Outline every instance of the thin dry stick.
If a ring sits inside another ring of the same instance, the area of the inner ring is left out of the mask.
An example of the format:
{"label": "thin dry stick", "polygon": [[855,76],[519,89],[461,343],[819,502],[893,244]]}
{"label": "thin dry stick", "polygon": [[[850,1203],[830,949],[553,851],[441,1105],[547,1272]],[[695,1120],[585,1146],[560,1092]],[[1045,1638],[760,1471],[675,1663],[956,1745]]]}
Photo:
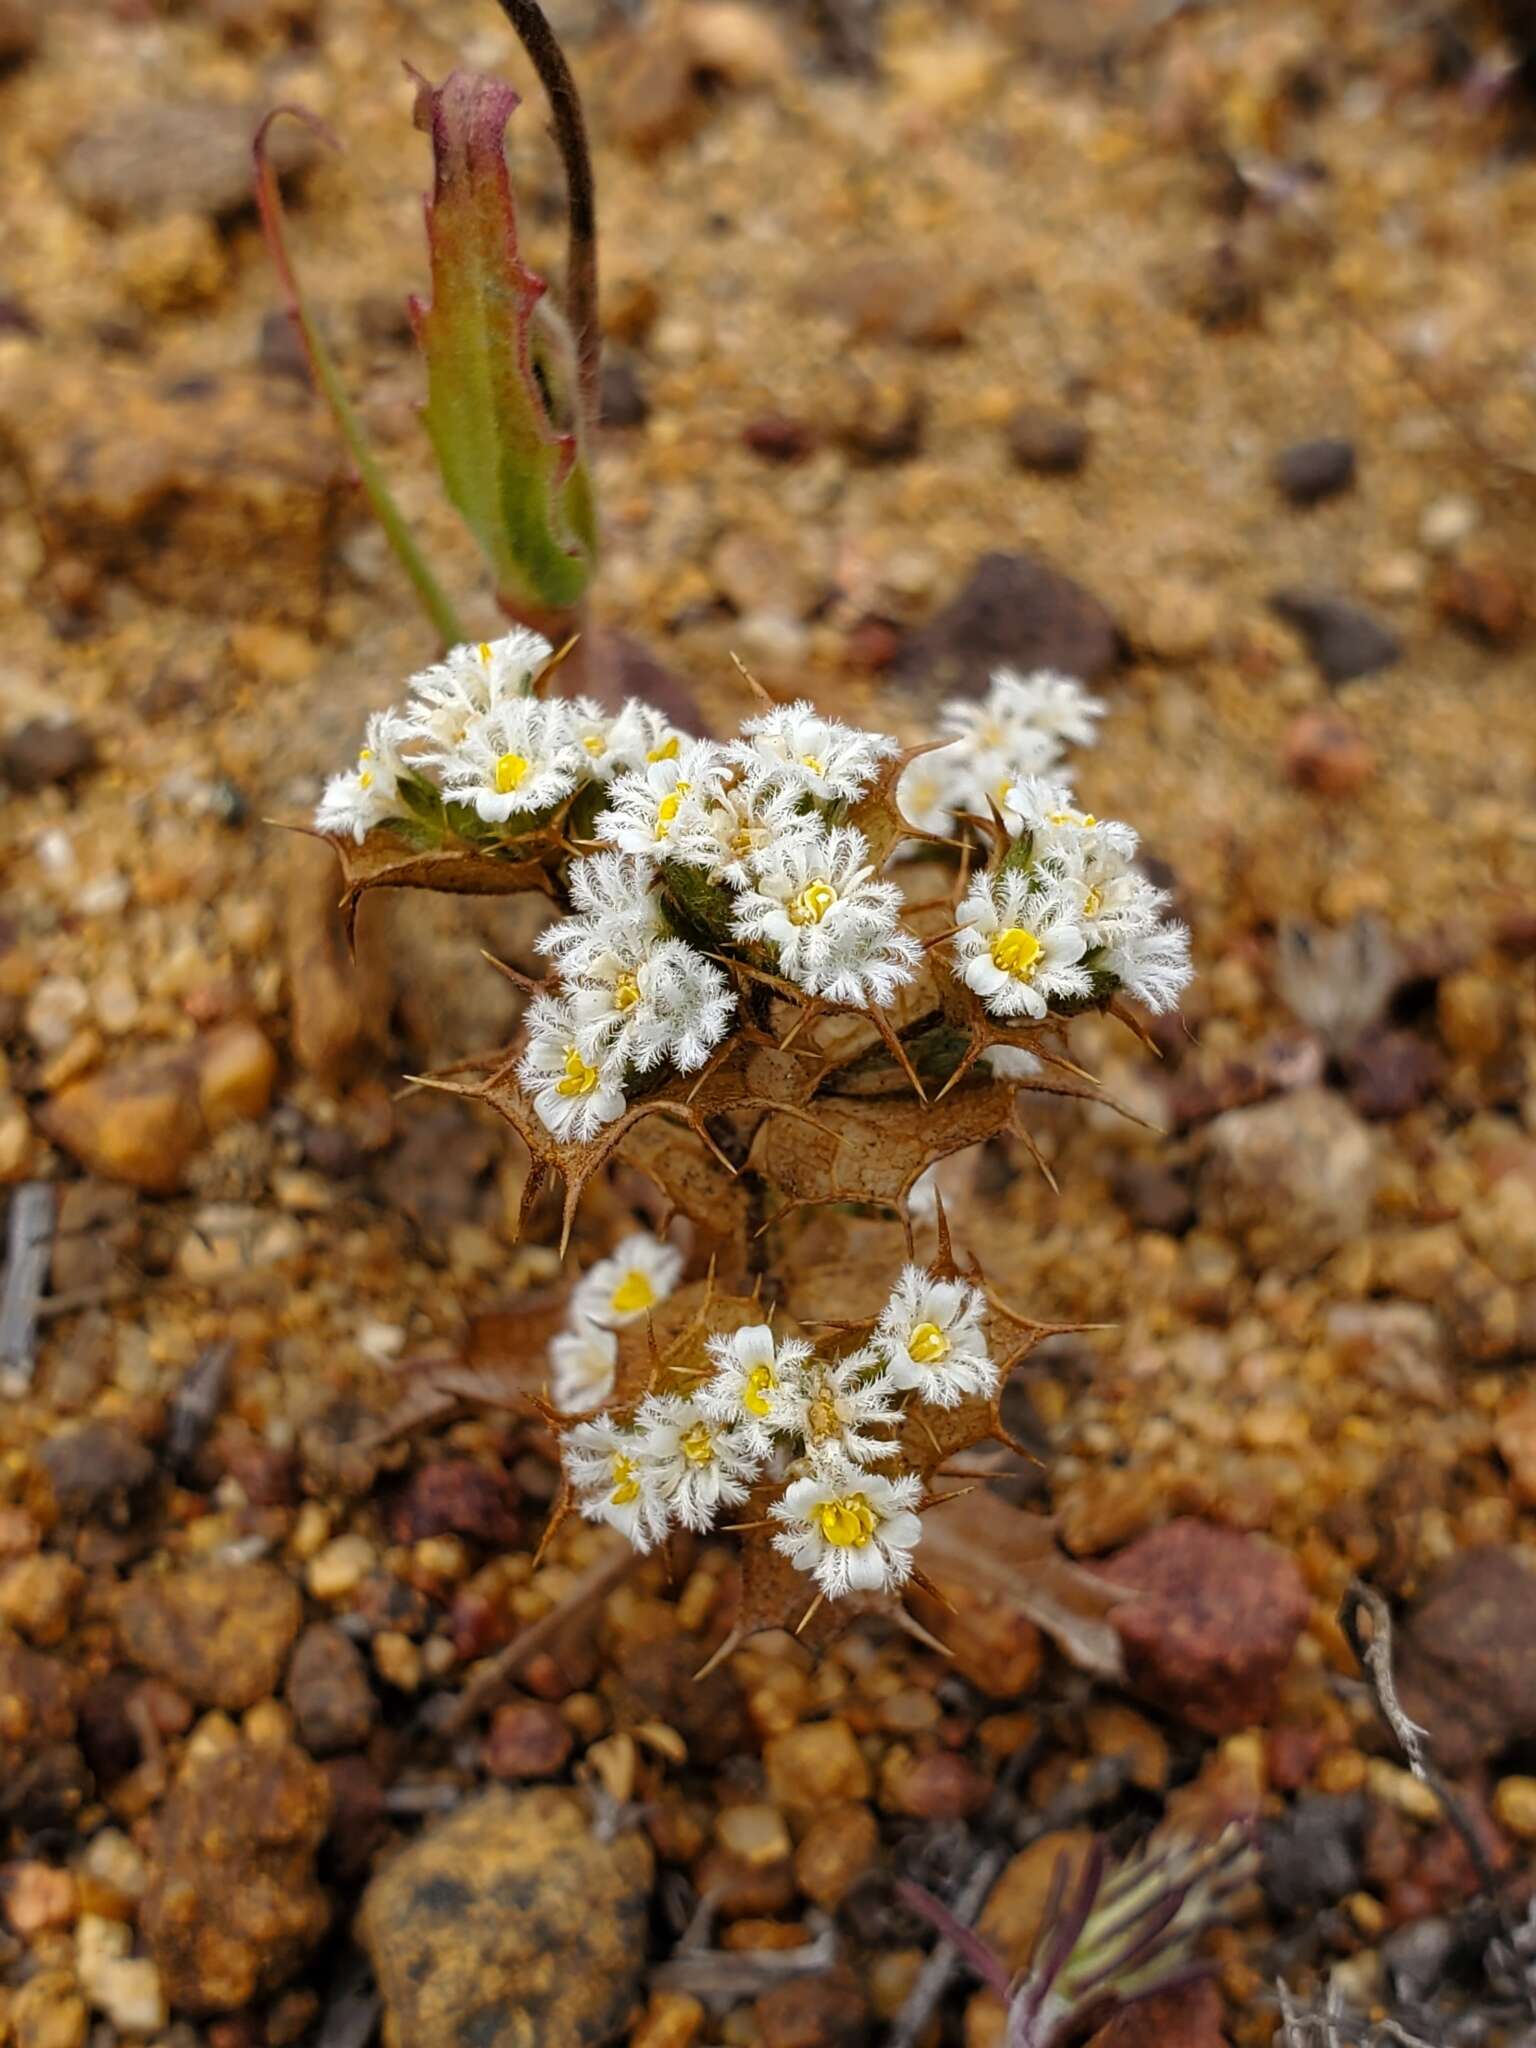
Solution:
{"label": "thin dry stick", "polygon": [[449,1736],[458,1734],[481,1712],[527,1661],[550,1644],[577,1617],[621,1582],[639,1562],[639,1554],[626,1544],[587,1569],[563,1601],[525,1629],[518,1637],[479,1667],[443,1721],[441,1730]]}
{"label": "thin dry stick", "polygon": [[[1491,1901],[1497,1901],[1501,1887],[1482,1840],[1455,1793],[1431,1761],[1424,1740],[1427,1731],[1409,1717],[1401,1703],[1396,1686],[1392,1660],[1393,1626],[1390,1608],[1381,1594],[1361,1580],[1350,1583],[1340,1607],[1339,1621],[1368,1680],[1376,1705],[1402,1750],[1412,1774],[1432,1791],[1467,1851],[1483,1893]],[[1362,1614],[1369,1618],[1369,1634],[1361,1625]]]}
{"label": "thin dry stick", "polygon": [[0,1281],[0,1384],[30,1385],[36,1366],[36,1324],[50,1260],[54,1221],[54,1192],[45,1182],[26,1182],[14,1189],[10,1203],[4,1269]]}
{"label": "thin dry stick", "polygon": [[581,99],[563,50],[538,0],[497,0],[519,38],[543,86],[551,110],[554,136],[566,174],[568,235],[565,295],[567,316],[575,341],[583,423],[590,430],[598,417],[601,340],[597,305],[598,289],[595,185]]}

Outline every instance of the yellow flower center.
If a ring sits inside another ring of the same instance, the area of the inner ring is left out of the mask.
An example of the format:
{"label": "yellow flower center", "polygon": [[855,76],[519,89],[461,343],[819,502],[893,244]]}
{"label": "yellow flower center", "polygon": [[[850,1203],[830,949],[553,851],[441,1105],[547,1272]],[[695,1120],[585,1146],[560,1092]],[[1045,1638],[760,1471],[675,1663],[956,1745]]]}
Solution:
{"label": "yellow flower center", "polygon": [[822,1502],[812,1509],[811,1515],[827,1542],[836,1547],[865,1547],[873,1537],[877,1520],[865,1496],[859,1492]]}
{"label": "yellow flower center", "polygon": [[770,1364],[761,1364],[751,1370],[742,1397],[743,1405],[748,1412],[758,1417],[766,1417],[770,1411],[770,1395],[777,1383]]}
{"label": "yellow flower center", "polygon": [[1059,826],[1071,825],[1084,829],[1090,829],[1098,823],[1094,814],[1087,814],[1073,810],[1062,810],[1048,814],[1048,823]]}
{"label": "yellow flower center", "polygon": [[374,776],[370,770],[364,769],[359,772],[358,782],[360,788],[365,791],[370,790],[374,783]]}
{"label": "yellow flower center", "polygon": [[679,753],[679,737],[674,733],[658,746],[648,751],[646,757],[648,764],[677,758]]}
{"label": "yellow flower center", "polygon": [[478,646],[479,659],[485,664],[489,664],[492,657],[492,650],[489,643],[481,642]]}
{"label": "yellow flower center", "polygon": [[526,758],[514,752],[509,752],[502,755],[496,764],[495,785],[498,794],[514,793],[525,778],[530,764]]}
{"label": "yellow flower center", "polygon": [[1084,899],[1083,908],[1083,915],[1089,919],[1098,916],[1103,906],[1102,890],[1097,886],[1091,886]]}
{"label": "yellow flower center", "polygon": [[822,923],[829,910],[839,901],[836,890],[826,880],[818,880],[810,883],[791,900],[788,906],[788,917],[797,927]]}
{"label": "yellow flower center", "polygon": [[945,1332],[935,1323],[927,1321],[920,1324],[912,1331],[907,1347],[910,1356],[922,1364],[933,1364],[942,1360],[952,1349],[951,1341]]}
{"label": "yellow flower center", "polygon": [[825,766],[822,760],[812,754],[806,754],[801,757],[802,764],[814,775],[820,777],[825,775]]}
{"label": "yellow flower center", "polygon": [[622,970],[614,982],[613,997],[615,1007],[622,1012],[631,1009],[640,999],[641,993],[637,979],[634,973],[628,970]]}
{"label": "yellow flower center", "polygon": [[582,741],[583,748],[594,757],[601,755],[606,749],[607,742],[601,733],[593,733],[585,736]]}
{"label": "yellow flower center", "polygon": [[679,811],[682,799],[688,793],[690,786],[686,781],[679,781],[672,792],[661,799],[657,813],[656,836],[658,840],[666,838],[669,826]]}
{"label": "yellow flower center", "polygon": [[995,935],[991,940],[989,949],[992,960],[1000,970],[1021,981],[1029,981],[1043,953],[1042,943],[1034,934],[1020,927],[1011,927]]}
{"label": "yellow flower center", "polygon": [[639,1497],[640,1488],[635,1461],[626,1455],[620,1453],[613,1456],[611,1470],[614,1486],[610,1496],[610,1503],[616,1505],[629,1505]]}
{"label": "yellow flower center", "polygon": [[692,1425],[680,1438],[680,1447],[685,1458],[693,1465],[703,1466],[713,1461],[715,1455],[712,1430],[705,1422],[701,1421]]}
{"label": "yellow flower center", "polygon": [[630,1269],[613,1291],[611,1298],[612,1311],[622,1314],[635,1314],[650,1308],[656,1300],[655,1291],[647,1275],[638,1269]]}
{"label": "yellow flower center", "polygon": [[563,1097],[572,1098],[589,1094],[596,1088],[599,1078],[598,1070],[585,1062],[575,1045],[569,1045],[565,1051],[565,1070],[563,1078],[556,1083],[556,1092]]}

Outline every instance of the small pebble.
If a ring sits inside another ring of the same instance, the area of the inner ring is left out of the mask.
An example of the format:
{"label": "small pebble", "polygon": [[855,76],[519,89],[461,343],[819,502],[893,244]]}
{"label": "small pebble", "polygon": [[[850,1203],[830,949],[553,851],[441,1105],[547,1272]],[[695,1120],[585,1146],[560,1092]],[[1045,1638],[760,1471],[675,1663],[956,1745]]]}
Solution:
{"label": "small pebble", "polygon": [[1495,1790],[1492,1803],[1494,1817],[1501,1826],[1522,1841],[1536,1842],[1536,1777],[1512,1776],[1501,1780]]}
{"label": "small pebble", "polygon": [[1005,429],[1010,453],[1018,467],[1042,475],[1072,475],[1082,470],[1089,450],[1089,430],[1077,419],[1042,408],[1023,405],[1010,418]]}
{"label": "small pebble", "polygon": [[375,1565],[377,1556],[374,1546],[363,1536],[353,1533],[332,1538],[309,1562],[305,1578],[310,1591],[317,1599],[328,1601],[341,1600],[354,1591]]}
{"label": "small pebble", "polygon": [[1302,506],[1313,505],[1347,490],[1355,480],[1356,461],[1353,443],[1340,437],[1321,437],[1292,444],[1274,459],[1272,475],[1276,488],[1295,505]]}
{"label": "small pebble", "polygon": [[422,1657],[418,1646],[407,1636],[397,1631],[386,1630],[373,1637],[372,1651],[375,1667],[386,1682],[402,1692],[413,1693],[419,1688],[422,1677]]}

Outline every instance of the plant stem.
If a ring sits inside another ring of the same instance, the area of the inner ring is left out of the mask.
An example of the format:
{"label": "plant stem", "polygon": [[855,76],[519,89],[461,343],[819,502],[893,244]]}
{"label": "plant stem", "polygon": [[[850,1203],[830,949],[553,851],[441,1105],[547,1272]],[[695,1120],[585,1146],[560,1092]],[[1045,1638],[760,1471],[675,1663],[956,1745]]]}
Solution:
{"label": "plant stem", "polygon": [[267,142],[272,123],[285,114],[308,123],[332,147],[338,146],[327,128],[304,108],[284,104],[266,114],[252,144],[256,170],[256,197],[266,241],[291,316],[301,337],[315,384],[350,455],[371,508],[444,647],[460,644],[465,636],[455,610],[423,556],[375,460],[332,357],[301,291],[286,245],[281,197]]}
{"label": "plant stem", "polygon": [[590,432],[598,417],[601,335],[597,313],[598,290],[595,187],[583,108],[573,74],[539,0],[497,0],[519,38],[543,86],[551,110],[555,138],[567,179],[568,248],[565,293],[567,319],[575,342],[582,427]]}

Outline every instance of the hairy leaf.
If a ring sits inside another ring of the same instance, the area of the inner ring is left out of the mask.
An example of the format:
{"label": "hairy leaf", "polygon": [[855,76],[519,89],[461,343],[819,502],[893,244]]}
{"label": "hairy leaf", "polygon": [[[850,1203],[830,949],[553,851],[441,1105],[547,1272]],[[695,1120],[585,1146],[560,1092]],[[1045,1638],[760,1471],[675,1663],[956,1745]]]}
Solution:
{"label": "hairy leaf", "polygon": [[427,208],[432,280],[431,303],[412,302],[412,314],[427,363],[428,397],[424,415],[446,490],[485,553],[503,605],[524,616],[569,610],[584,596],[596,558],[595,519],[575,394],[576,367],[569,336],[544,299],[546,285],[521,261],[505,148],[505,129],[520,96],[499,80],[457,70],[438,88],[419,78],[415,122],[432,137],[435,188]]}
{"label": "hairy leaf", "polygon": [[340,905],[351,942],[359,903],[367,891],[380,888],[411,889],[470,895],[505,895],[535,891],[554,897],[550,863],[543,854],[510,859],[468,848],[443,846],[413,846],[405,836],[380,828],[370,833],[361,845],[346,837],[332,839],[343,872],[344,890]]}

